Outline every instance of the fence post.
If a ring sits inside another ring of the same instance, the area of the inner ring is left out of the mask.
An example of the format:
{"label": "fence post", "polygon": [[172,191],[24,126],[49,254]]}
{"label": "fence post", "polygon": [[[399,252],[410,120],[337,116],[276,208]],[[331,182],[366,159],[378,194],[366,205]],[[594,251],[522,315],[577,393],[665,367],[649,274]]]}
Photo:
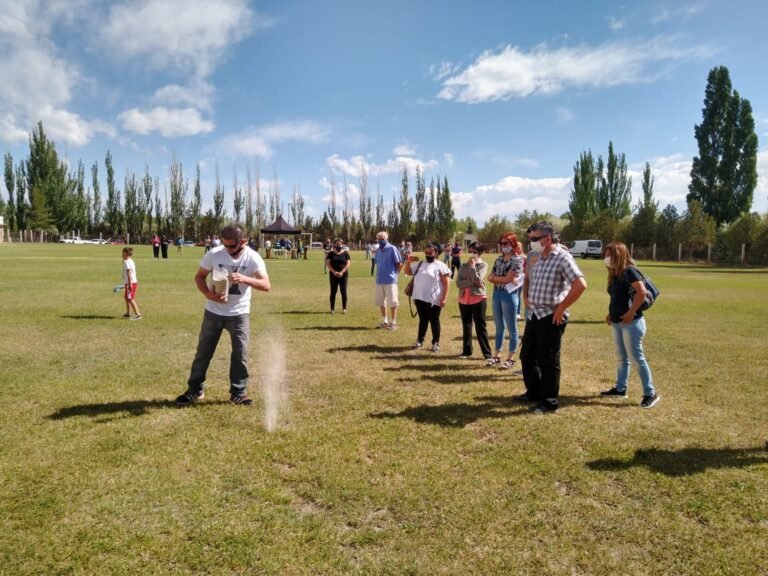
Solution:
{"label": "fence post", "polygon": [[630,248],[630,255],[634,260],[634,242],[632,242]]}
{"label": "fence post", "polygon": [[653,258],[652,256],[653,261],[656,261],[656,244],[654,241],[653,246],[652,252],[653,254]]}
{"label": "fence post", "polygon": [[678,248],[678,262],[682,262],[682,243],[679,243]]}
{"label": "fence post", "polygon": [[742,265],[745,263],[745,259],[746,253],[745,255],[746,250],[746,246],[743,242],[741,249],[741,263]]}
{"label": "fence post", "polygon": [[707,256],[707,262],[710,263],[711,263],[711,244],[708,244],[707,247],[708,247]]}

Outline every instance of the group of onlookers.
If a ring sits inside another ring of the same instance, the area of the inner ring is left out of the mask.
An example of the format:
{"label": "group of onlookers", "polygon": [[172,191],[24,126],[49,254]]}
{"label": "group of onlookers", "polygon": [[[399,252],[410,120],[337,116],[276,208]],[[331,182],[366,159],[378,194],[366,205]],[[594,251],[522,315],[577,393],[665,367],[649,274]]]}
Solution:
{"label": "group of onlookers", "polygon": [[[526,230],[530,249],[526,255],[516,235],[510,232],[502,235],[498,242],[499,255],[490,267],[482,258],[485,247],[474,241],[467,248],[468,257],[461,263],[462,247],[458,244],[428,244],[424,249],[424,262],[413,255],[410,243],[402,243],[400,248],[389,243],[387,232],[378,232],[376,246],[367,246],[367,255],[372,261],[371,274],[375,273],[375,302],[381,314],[377,328],[396,330],[399,301],[398,277],[401,270],[413,280],[406,291],[415,305],[419,321],[414,349],[424,349],[428,327],[431,331],[431,351],[439,352],[441,334],[440,315],[447,302],[451,279],[455,278],[462,326],[462,359],[471,358],[473,353],[473,327],[483,357],[489,366],[510,369],[518,362],[515,358],[520,340],[517,323],[524,304],[525,322],[519,358],[526,392],[515,397],[517,401],[533,403],[532,411],[538,413],[555,412],[559,405],[561,343],[569,317],[569,307],[577,301],[587,286],[584,276],[569,251],[561,245],[554,227],[548,222],[539,222]],[[653,386],[651,372],[643,353],[642,340],[646,329],[642,309],[646,291],[642,276],[623,244],[616,242],[606,246],[604,262],[608,270],[609,315],[605,319],[611,327],[618,360],[616,386],[600,394],[625,398],[631,359],[637,365],[643,387],[642,407],[653,407],[660,399]],[[341,240],[337,239],[326,260],[331,286],[331,314],[335,308],[336,292],[341,290],[343,311],[347,313],[347,283],[350,258]],[[494,348],[490,344],[486,322],[487,301],[490,294],[495,328]],[[506,356],[502,358],[505,337],[508,341]]]}

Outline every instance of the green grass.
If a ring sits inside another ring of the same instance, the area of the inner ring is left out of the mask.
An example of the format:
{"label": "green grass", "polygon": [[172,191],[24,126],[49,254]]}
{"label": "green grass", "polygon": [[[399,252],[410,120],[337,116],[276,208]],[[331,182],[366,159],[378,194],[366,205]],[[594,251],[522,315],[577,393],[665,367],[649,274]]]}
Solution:
{"label": "green grass", "polygon": [[[648,316],[646,351],[662,401],[652,410],[639,410],[640,384],[633,372],[629,402],[604,399],[597,393],[613,384],[614,366],[602,261],[580,261],[590,286],[573,310],[563,347],[562,408],[556,415],[534,417],[509,399],[523,389],[520,379],[473,361],[458,360],[460,327],[454,291],[443,314],[442,354],[410,351],[417,325],[401,308],[398,332],[372,330],[379,317],[372,303],[372,280],[361,252],[353,254],[349,316],[327,314],[328,283],[317,252],[310,261],[268,261],[273,292],[252,298],[252,409],[227,404],[228,339],[223,339],[210,371],[205,401],[183,410],[169,402],[184,390],[204,305],[192,282],[201,250],[155,262],[150,247],[136,247],[142,322],[123,321],[124,303],[110,288],[120,283],[120,246],[4,245],[0,254],[0,575],[51,574],[596,574],[764,574],[768,572],[767,346],[768,272],[642,262],[663,294]],[[274,433],[265,432],[260,385],[285,348],[287,400]]]}

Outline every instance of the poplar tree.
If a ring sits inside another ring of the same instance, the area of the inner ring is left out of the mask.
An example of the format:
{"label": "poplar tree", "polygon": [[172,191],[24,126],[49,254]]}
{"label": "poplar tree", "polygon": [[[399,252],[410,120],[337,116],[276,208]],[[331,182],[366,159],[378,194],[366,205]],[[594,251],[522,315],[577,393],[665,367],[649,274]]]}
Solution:
{"label": "poplar tree", "polygon": [[4,157],[4,178],[9,197],[8,205],[6,210],[8,218],[8,230],[12,232],[16,229],[16,211],[15,188],[15,179],[14,174],[13,159],[11,153],[6,153]]}
{"label": "poplar tree", "polygon": [[397,238],[401,240],[407,240],[411,234],[413,205],[413,201],[409,195],[409,185],[407,167],[403,166],[403,172],[401,182],[401,191],[399,200],[397,203],[397,223],[395,227]]}
{"label": "poplar tree", "polygon": [[751,208],[754,190],[757,184],[757,157],[758,141],[749,100],[741,98],[738,92],[733,90],[728,69],[722,65],[709,71],[702,113],[702,123],[695,126],[695,135],[698,145],[699,155],[693,159],[689,189],[688,201],[696,200],[700,202],[702,210],[713,218],[718,226],[735,221],[740,215]]}
{"label": "poplar tree", "polygon": [[581,231],[587,221],[595,216],[597,212],[597,187],[600,176],[596,171],[596,165],[591,150],[581,153],[579,158],[574,167],[573,187],[569,201],[570,218],[577,234]]}
{"label": "poplar tree", "polygon": [[426,192],[425,179],[423,169],[419,164],[416,169],[416,190],[414,198],[416,219],[414,229],[414,237],[417,242],[422,242],[427,239],[431,231],[429,228],[428,209],[428,198]]}

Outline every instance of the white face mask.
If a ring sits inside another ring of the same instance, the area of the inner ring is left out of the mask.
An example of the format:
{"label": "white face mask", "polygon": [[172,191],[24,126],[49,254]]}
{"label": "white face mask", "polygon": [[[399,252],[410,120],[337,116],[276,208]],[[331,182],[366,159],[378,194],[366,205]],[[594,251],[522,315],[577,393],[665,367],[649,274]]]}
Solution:
{"label": "white face mask", "polygon": [[530,247],[531,251],[538,253],[540,253],[544,250],[541,244],[541,241],[534,241],[530,243]]}
{"label": "white face mask", "polygon": [[501,249],[502,253],[507,254],[511,252],[512,251],[512,247],[508,246],[502,246]]}
{"label": "white face mask", "polygon": [[604,263],[606,267],[610,268],[611,266],[611,258],[609,257],[605,257],[603,260]]}

